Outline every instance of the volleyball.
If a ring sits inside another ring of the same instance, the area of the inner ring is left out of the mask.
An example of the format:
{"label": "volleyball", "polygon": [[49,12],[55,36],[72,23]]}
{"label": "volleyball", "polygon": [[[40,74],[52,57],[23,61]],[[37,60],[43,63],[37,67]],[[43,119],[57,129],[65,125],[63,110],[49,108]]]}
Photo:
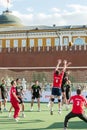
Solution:
{"label": "volleyball", "polygon": [[73,45],[73,43],[71,42],[69,42],[69,47],[72,47]]}

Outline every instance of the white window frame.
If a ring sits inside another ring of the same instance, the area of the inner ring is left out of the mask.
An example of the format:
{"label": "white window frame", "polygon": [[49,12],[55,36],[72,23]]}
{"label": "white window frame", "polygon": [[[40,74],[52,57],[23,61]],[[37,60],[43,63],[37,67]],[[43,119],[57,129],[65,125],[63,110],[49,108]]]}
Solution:
{"label": "white window frame", "polygon": [[18,40],[14,40],[14,48],[18,47]]}
{"label": "white window frame", "polygon": [[64,37],[63,41],[63,45],[68,45],[69,41],[69,38],[68,37]]}
{"label": "white window frame", "polygon": [[43,42],[42,39],[38,39],[38,47],[42,47]]}
{"label": "white window frame", "polygon": [[30,47],[34,47],[34,39],[30,39]]}
{"label": "white window frame", "polygon": [[59,46],[60,44],[60,38],[55,38],[55,44],[54,42],[55,46]]}
{"label": "white window frame", "polygon": [[51,38],[47,38],[46,41],[46,46],[49,46],[50,48],[51,44]]}
{"label": "white window frame", "polygon": [[0,48],[2,48],[2,40],[0,40]]}
{"label": "white window frame", "polygon": [[84,45],[85,43],[85,39],[81,38],[76,38],[74,42],[74,45]]}
{"label": "white window frame", "polygon": [[10,48],[10,40],[6,40],[6,48]]}
{"label": "white window frame", "polygon": [[22,47],[26,47],[26,39],[23,39],[22,42]]}

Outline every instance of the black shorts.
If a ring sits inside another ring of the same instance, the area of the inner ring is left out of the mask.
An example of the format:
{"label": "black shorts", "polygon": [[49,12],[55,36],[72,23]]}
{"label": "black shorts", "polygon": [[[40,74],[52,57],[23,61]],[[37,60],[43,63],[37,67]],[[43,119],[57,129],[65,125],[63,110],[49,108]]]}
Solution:
{"label": "black shorts", "polygon": [[71,97],[70,96],[69,92],[66,92],[66,98],[67,100]]}
{"label": "black shorts", "polygon": [[22,104],[23,102],[22,98],[18,97],[19,101],[20,100],[19,104]]}
{"label": "black shorts", "polygon": [[7,96],[6,95],[2,95],[2,98],[3,100],[7,98]]}
{"label": "black shorts", "polygon": [[62,93],[65,92],[65,89],[63,85],[61,88]]}
{"label": "black shorts", "polygon": [[52,90],[52,95],[57,96],[61,96],[61,88],[59,88],[53,87]]}
{"label": "black shorts", "polygon": [[33,94],[32,97],[32,99],[39,98],[40,98],[40,94]]}

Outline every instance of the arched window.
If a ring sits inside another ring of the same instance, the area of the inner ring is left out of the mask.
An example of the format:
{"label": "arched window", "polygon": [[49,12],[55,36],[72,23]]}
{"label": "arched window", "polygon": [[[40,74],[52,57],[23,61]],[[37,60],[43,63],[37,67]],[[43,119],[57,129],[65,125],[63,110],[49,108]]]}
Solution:
{"label": "arched window", "polygon": [[75,45],[84,45],[85,44],[85,40],[81,38],[76,38],[74,42]]}

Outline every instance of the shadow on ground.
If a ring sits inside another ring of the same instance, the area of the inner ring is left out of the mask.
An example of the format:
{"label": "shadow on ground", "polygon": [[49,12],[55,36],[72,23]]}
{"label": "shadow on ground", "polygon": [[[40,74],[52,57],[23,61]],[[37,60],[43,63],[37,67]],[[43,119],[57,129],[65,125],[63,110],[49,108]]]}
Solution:
{"label": "shadow on ground", "polygon": [[[87,128],[87,123],[86,123],[82,121],[70,121],[69,124],[69,129],[72,129],[75,130],[73,129],[77,130],[75,129],[79,130],[77,129],[81,130],[79,129],[83,130],[81,129],[86,130]],[[33,130],[53,130],[51,129],[55,130],[59,130],[58,129],[60,130],[60,128],[63,129],[63,122],[59,122],[57,123],[58,122],[54,123],[48,127],[44,128],[42,128],[32,129]],[[27,128],[29,129],[15,129],[18,130],[32,130],[30,129],[32,128]]]}

